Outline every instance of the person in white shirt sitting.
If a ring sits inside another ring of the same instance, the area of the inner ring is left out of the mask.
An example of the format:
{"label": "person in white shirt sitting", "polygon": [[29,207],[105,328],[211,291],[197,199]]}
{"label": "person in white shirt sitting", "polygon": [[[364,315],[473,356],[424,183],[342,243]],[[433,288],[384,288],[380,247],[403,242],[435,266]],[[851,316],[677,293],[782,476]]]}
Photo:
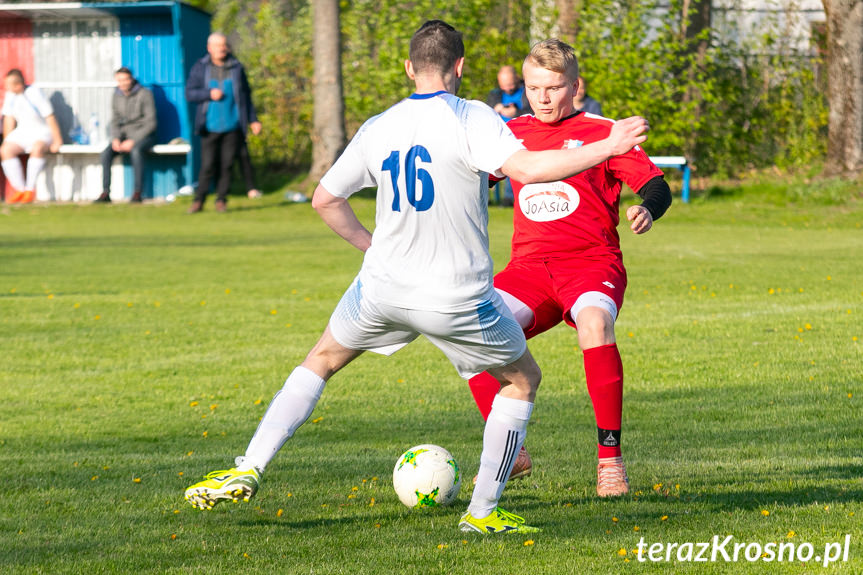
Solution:
{"label": "person in white shirt sitting", "polygon": [[[0,157],[5,175],[10,185],[14,188],[18,202],[29,202],[34,200],[37,176],[45,166],[45,154],[49,151],[56,154],[63,142],[59,126],[50,103],[35,86],[26,86],[22,72],[17,69],[12,69],[5,75],[4,84],[6,94],[0,114],[3,118],[3,142],[0,146]],[[26,171],[19,158],[22,154],[29,154]]]}

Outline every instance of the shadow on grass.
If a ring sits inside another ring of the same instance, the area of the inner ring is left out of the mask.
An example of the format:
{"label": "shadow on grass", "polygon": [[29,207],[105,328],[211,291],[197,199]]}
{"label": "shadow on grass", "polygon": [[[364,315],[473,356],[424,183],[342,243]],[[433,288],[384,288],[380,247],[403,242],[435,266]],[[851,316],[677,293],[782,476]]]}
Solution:
{"label": "shadow on grass", "polygon": [[312,210],[310,202],[293,202],[285,200],[282,200],[277,203],[264,203],[249,205],[245,205],[230,207],[228,213],[233,212],[253,212],[275,208],[296,207],[305,206]]}
{"label": "shadow on grass", "polygon": [[[97,238],[80,236],[74,237],[37,238],[29,237],[25,238],[1,237],[4,248],[23,250],[28,252],[52,249],[92,249],[102,253],[123,248],[140,248],[141,242],[145,240],[148,248],[174,247],[178,248],[213,247],[214,243],[212,237],[206,235],[202,228],[200,236],[134,235],[104,235]],[[293,244],[307,240],[317,240],[324,234],[298,234],[292,231],[290,235],[277,233],[252,237],[239,233],[220,240],[223,245],[228,244],[232,247],[267,245],[271,247],[280,243]],[[218,217],[231,217],[221,215]]]}

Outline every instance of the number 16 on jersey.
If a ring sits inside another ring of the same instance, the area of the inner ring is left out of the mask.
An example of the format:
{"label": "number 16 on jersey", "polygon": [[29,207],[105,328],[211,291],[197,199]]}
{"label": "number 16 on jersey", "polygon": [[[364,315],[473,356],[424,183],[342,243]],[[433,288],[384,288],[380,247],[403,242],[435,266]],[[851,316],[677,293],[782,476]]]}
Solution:
{"label": "number 16 on jersey", "polygon": [[[417,166],[417,162],[431,163],[431,157],[427,149],[420,145],[415,145],[409,149],[404,159],[405,169],[405,181],[407,202],[419,212],[428,210],[432,206],[434,199],[434,184],[431,176],[427,170]],[[401,193],[398,183],[401,168],[400,159],[400,152],[398,150],[392,151],[382,164],[382,171],[390,171],[393,195],[392,211],[401,212]],[[417,181],[421,186],[420,198],[417,197]]]}

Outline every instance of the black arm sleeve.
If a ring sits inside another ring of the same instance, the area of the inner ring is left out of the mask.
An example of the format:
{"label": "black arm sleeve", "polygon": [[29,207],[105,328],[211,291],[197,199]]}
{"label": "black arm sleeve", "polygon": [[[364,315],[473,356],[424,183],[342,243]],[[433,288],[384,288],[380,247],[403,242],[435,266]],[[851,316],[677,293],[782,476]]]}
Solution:
{"label": "black arm sleeve", "polygon": [[654,221],[659,219],[666,211],[672,202],[672,198],[670,189],[667,183],[662,176],[656,176],[644,184],[636,193],[643,200],[641,205],[649,211]]}

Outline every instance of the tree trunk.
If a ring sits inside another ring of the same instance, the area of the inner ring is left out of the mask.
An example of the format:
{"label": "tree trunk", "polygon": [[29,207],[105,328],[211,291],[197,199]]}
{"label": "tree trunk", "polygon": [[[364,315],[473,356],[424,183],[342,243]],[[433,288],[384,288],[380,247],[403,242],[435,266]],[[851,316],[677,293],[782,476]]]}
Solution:
{"label": "tree trunk", "polygon": [[575,42],[578,29],[578,21],[582,3],[582,0],[556,0],[556,5],[558,18],[557,19],[560,39],[571,45],[575,45]]}
{"label": "tree trunk", "polygon": [[682,15],[681,36],[686,42],[687,49],[695,55],[694,61],[690,64],[687,73],[687,89],[683,97],[684,108],[690,108],[692,102],[696,102],[691,112],[693,118],[692,129],[684,144],[684,154],[692,164],[698,135],[696,128],[699,123],[702,111],[701,92],[695,79],[697,72],[703,69],[710,40],[703,32],[711,27],[711,0],[684,0],[682,6]]}
{"label": "tree trunk", "polygon": [[827,60],[829,115],[828,129],[829,133],[826,172],[830,174],[848,173],[863,170],[863,0],[823,0],[827,21],[827,41],[828,51]]}
{"label": "tree trunk", "polygon": [[530,2],[531,16],[529,42],[531,46],[536,43],[551,37],[555,37],[559,34],[559,30],[556,18],[557,14],[556,0],[534,0]]}
{"label": "tree trunk", "polygon": [[582,4],[582,0],[533,0],[530,4],[531,12],[530,41],[531,45],[551,37],[556,37],[574,46],[578,25],[578,19]]}
{"label": "tree trunk", "polygon": [[309,186],[315,186],[320,179],[333,164],[345,147],[344,105],[341,70],[340,45],[339,0],[315,0],[313,4],[313,49],[314,67],[313,90],[314,103],[312,141],[312,164],[308,180]]}

